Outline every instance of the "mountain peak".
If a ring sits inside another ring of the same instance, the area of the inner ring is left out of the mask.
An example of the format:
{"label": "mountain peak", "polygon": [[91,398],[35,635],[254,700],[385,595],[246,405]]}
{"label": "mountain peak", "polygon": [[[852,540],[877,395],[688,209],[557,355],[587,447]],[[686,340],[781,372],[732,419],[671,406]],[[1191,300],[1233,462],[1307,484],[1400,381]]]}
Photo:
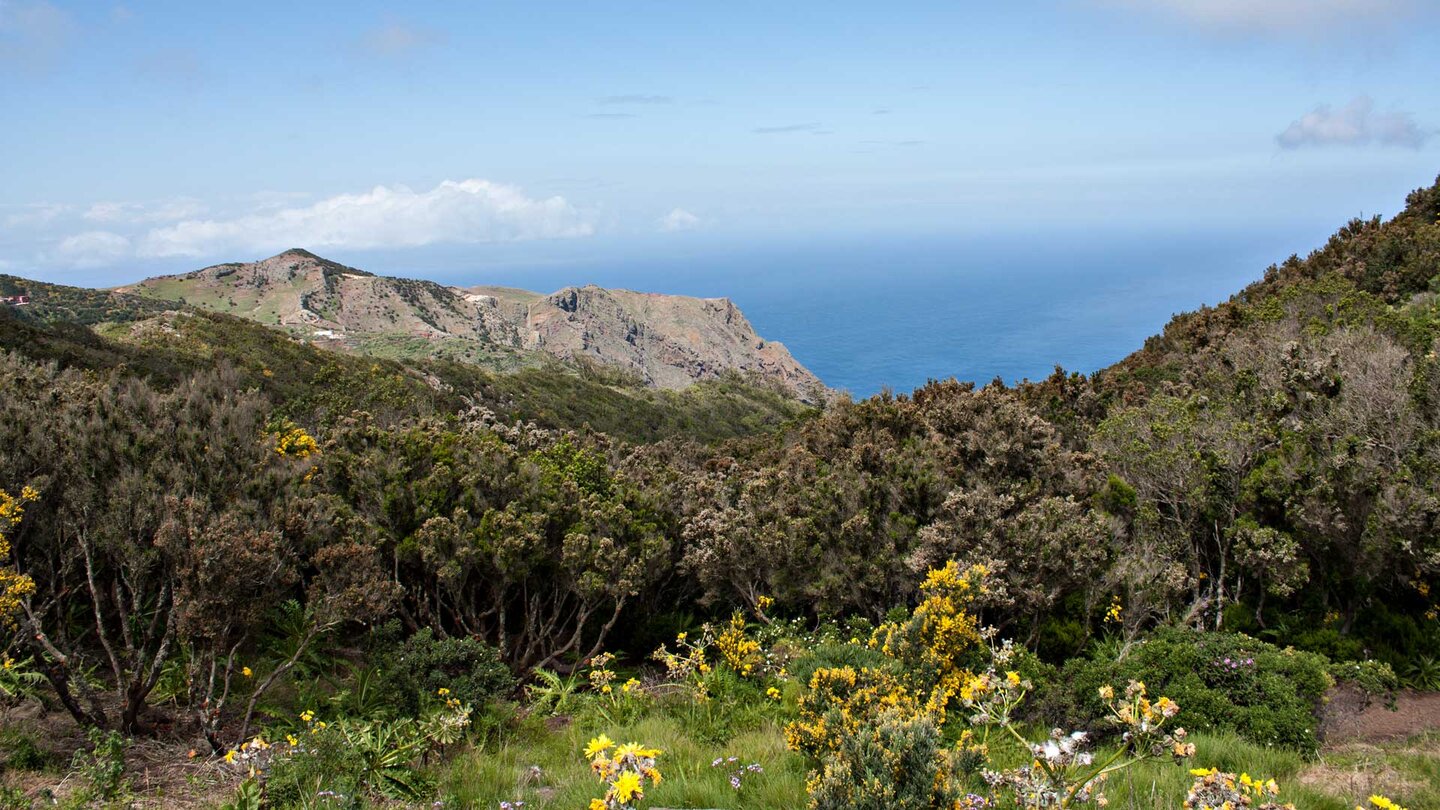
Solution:
{"label": "mountain peak", "polygon": [[320,256],[306,249],[297,247],[288,249],[271,257],[255,262],[253,266],[264,267],[278,265],[292,265],[297,264],[318,266],[322,271],[354,275],[371,276],[372,273],[348,266]]}

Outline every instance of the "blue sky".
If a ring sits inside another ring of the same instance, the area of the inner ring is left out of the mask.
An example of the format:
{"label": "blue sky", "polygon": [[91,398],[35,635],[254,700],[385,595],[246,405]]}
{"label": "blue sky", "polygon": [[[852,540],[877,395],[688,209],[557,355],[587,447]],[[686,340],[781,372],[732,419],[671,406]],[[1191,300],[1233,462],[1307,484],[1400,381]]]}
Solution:
{"label": "blue sky", "polygon": [[705,2],[244,3],[67,3],[56,0],[0,0],[0,271],[76,283],[107,284],[302,246],[360,264],[373,255],[386,263],[552,261],[603,250],[641,256],[727,244],[836,237],[1215,230],[1272,226],[1296,231],[1329,230],[1351,215],[1394,212],[1407,192],[1440,174],[1440,9],[1425,0],[1058,0],[1046,2]]}

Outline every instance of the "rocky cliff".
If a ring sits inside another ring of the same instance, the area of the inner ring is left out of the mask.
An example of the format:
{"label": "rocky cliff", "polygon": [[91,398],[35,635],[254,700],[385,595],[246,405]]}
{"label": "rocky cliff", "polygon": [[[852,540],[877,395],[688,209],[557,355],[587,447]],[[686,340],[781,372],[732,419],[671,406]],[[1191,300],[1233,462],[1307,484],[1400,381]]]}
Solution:
{"label": "rocky cliff", "polygon": [[762,339],[734,303],[724,298],[698,298],[607,289],[594,286],[569,287],[548,295],[504,287],[455,288],[427,281],[378,276],[295,249],[258,262],[221,264],[180,275],[151,278],[120,290],[175,300],[260,321],[324,345],[360,351],[409,351],[474,360],[547,355],[567,360],[593,361],[633,372],[650,385],[672,389],[737,371],[771,381],[810,401],[821,396],[825,387],[779,343]]}

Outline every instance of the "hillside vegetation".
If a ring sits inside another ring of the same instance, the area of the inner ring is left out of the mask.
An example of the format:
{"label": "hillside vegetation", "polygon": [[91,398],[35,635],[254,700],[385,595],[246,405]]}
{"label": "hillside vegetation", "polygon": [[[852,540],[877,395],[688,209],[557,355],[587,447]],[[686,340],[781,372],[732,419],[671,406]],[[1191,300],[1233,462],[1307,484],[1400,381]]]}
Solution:
{"label": "hillside vegetation", "polygon": [[638,806],[876,808],[1080,807],[1220,806],[1349,808],[1381,792],[1417,808],[1435,802],[1433,746],[1398,744],[1347,784],[1308,775],[1326,743],[1320,717],[1337,682],[1382,702],[1398,685],[1440,689],[1440,433],[1440,184],[1413,193],[1397,218],[1351,222],[1310,257],[1289,259],[1225,303],[1177,318],[1133,356],[1094,376],[1064,373],[1016,387],[937,380],[909,394],[834,401],[817,413],[736,378],[662,393],[594,367],[540,366],[501,376],[459,362],[382,360],[328,352],[232,316],[4,279],[51,303],[0,314],[0,488],[9,493],[0,608],[13,623],[3,695],[30,695],[95,733],[82,773],[111,799],[137,787],[90,777],[131,738],[173,739],[196,750],[195,777],[240,806],[420,805],[633,808]]}

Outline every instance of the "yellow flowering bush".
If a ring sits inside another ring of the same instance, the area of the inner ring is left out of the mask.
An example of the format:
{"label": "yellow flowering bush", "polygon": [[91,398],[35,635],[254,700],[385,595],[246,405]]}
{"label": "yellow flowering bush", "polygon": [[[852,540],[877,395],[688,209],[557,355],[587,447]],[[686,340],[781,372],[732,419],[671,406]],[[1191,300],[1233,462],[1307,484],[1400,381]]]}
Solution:
{"label": "yellow flowering bush", "polygon": [[973,674],[961,664],[981,641],[979,620],[972,610],[973,603],[985,593],[985,580],[990,571],[983,565],[977,564],[963,569],[953,559],[942,567],[930,570],[920,588],[922,600],[906,621],[886,623],[877,629],[871,642],[885,654],[900,661],[910,676],[910,689],[922,694],[926,707],[936,714],[937,723],[944,725],[947,709]]}
{"label": "yellow flowering bush", "polygon": [[643,799],[646,784],[655,785],[663,780],[655,761],[662,753],[659,749],[647,748],[633,742],[618,745],[606,735],[602,734],[590,740],[584,751],[592,771],[606,786],[604,797],[592,799],[589,806],[590,810],[634,810]]}
{"label": "yellow flowering bush", "polygon": [[608,667],[614,661],[614,655],[610,653],[601,653],[590,660],[590,670],[588,676],[592,689],[598,694],[609,696],[614,692],[613,683],[616,677],[616,673]]}
{"label": "yellow flowering bush", "polygon": [[1118,596],[1112,596],[1111,601],[1104,618],[1105,623],[1110,624],[1118,624],[1122,621],[1123,615],[1123,606]]}
{"label": "yellow flowering bush", "polygon": [[705,703],[710,699],[711,675],[717,667],[723,667],[743,678],[752,678],[768,672],[784,678],[784,669],[769,658],[760,642],[749,634],[746,619],[742,612],[736,611],[724,626],[718,630],[711,623],[703,625],[697,638],[692,638],[688,632],[677,633],[673,650],[663,644],[650,657],[664,666],[668,681],[687,685],[696,703]]}
{"label": "yellow flowering bush", "polygon": [[788,748],[819,759],[841,750],[849,739],[861,733],[862,728],[875,722],[882,713],[893,713],[905,718],[914,718],[926,712],[921,705],[893,675],[883,671],[867,668],[840,667],[818,669],[811,677],[808,691],[799,701],[799,719],[787,725],[784,731]]}
{"label": "yellow flowering bush", "polygon": [[704,674],[709,668],[706,659],[709,644],[711,640],[708,633],[703,635],[698,641],[692,641],[686,632],[677,633],[675,642],[676,648],[673,652],[666,646],[662,645],[651,655],[652,659],[664,665],[667,677],[674,681],[686,681],[699,674]]}
{"label": "yellow flowering bush", "polygon": [[587,676],[594,694],[589,704],[608,724],[625,724],[633,721],[642,713],[649,697],[647,690],[639,680],[631,678],[616,687],[617,674],[609,667],[614,659],[613,654],[603,653],[591,659],[591,668]]}
{"label": "yellow flowering bush", "polygon": [[280,433],[277,437],[275,445],[275,452],[282,456],[303,459],[319,454],[320,450],[319,445],[315,438],[306,432],[303,428],[292,426]]}
{"label": "yellow flowering bush", "polygon": [[745,616],[737,610],[732,616],[727,625],[715,638],[714,645],[720,662],[744,678],[755,673],[762,663],[761,645],[747,635]]}
{"label": "yellow flowering bush", "polygon": [[19,613],[24,599],[35,591],[35,583],[30,577],[10,567],[10,556],[11,548],[7,535],[21,520],[26,504],[38,499],[39,495],[33,488],[25,486],[17,497],[0,489],[0,626],[15,627],[15,618]]}

